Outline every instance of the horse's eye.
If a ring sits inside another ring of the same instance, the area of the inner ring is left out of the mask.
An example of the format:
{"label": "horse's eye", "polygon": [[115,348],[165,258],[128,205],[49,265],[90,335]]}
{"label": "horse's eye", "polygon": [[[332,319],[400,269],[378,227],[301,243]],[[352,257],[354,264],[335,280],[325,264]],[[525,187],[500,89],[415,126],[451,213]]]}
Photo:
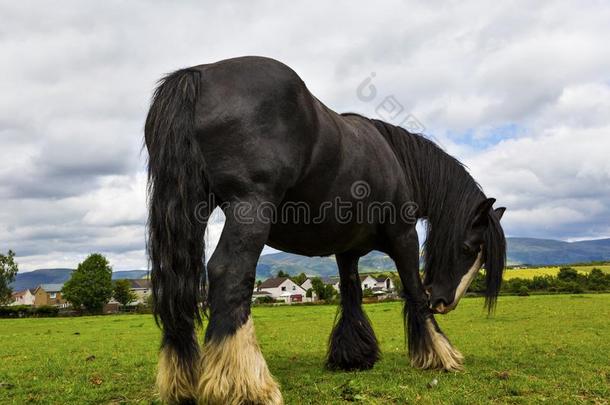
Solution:
{"label": "horse's eye", "polygon": [[471,251],[471,249],[469,245],[465,243],[464,243],[462,247],[462,251],[465,253],[470,253]]}

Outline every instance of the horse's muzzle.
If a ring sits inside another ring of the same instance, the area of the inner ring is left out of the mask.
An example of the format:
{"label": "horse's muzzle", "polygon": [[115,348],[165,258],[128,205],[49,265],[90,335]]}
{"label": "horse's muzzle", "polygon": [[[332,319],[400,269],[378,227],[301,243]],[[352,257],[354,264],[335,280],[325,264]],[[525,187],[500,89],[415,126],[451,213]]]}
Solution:
{"label": "horse's muzzle", "polygon": [[429,306],[433,313],[438,314],[445,314],[449,312],[457,306],[453,304],[448,306],[445,298],[441,297],[433,297],[432,292],[430,286],[424,290],[428,298]]}
{"label": "horse's muzzle", "polygon": [[431,306],[432,311],[438,314],[445,314],[451,311],[454,308],[445,305],[444,302],[440,302],[440,303],[433,307]]}
{"label": "horse's muzzle", "polygon": [[449,305],[447,304],[445,299],[441,298],[438,298],[434,300],[430,300],[430,308],[434,313],[439,314],[446,314],[453,310],[457,305],[455,302]]}

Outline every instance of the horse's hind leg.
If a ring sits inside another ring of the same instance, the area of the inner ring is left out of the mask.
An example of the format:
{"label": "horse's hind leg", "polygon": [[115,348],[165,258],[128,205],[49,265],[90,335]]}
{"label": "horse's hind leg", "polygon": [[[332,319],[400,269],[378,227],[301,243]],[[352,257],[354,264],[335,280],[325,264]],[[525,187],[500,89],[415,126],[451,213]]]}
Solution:
{"label": "horse's hind leg", "polygon": [[361,306],[362,290],[358,272],[358,263],[359,255],[348,253],[336,255],[340,276],[340,289],[341,295],[340,316],[333,329],[329,342],[329,348],[327,360],[327,368],[334,369],[352,370],[359,369],[371,369],[380,356],[377,340],[369,320],[364,313]]}
{"label": "horse's hind leg", "polygon": [[393,237],[393,249],[392,256],[395,261],[403,286],[405,298],[405,306],[404,310],[406,331],[408,335],[408,348],[412,366],[424,369],[444,369],[448,371],[456,371],[462,369],[463,357],[459,350],[455,349],[440,329],[429,306],[428,299],[422,284],[419,272],[419,248],[418,237],[414,226],[407,231]]}
{"label": "horse's hind leg", "polygon": [[223,207],[227,219],[218,245],[208,264],[210,321],[206,333],[201,359],[198,393],[200,404],[281,404],[283,401],[277,384],[271,375],[258,345],[250,312],[250,307],[254,284],[257,261],[267,239],[270,225],[257,218],[256,211],[259,203],[250,200],[231,203]]}

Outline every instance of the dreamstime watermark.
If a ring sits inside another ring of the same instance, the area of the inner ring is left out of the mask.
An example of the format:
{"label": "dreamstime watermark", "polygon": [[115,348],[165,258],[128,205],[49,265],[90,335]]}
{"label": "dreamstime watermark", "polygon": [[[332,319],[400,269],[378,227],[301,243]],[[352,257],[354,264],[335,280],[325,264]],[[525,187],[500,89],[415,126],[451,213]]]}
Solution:
{"label": "dreamstime watermark", "polygon": [[443,146],[436,137],[424,133],[426,127],[413,114],[408,112],[402,103],[392,94],[385,96],[379,102],[378,92],[378,88],[372,83],[377,73],[373,72],[363,79],[356,89],[356,95],[359,100],[367,103],[376,102],[375,112],[378,117],[382,120],[405,129],[411,133],[418,134],[427,138],[435,143],[444,150]]}
{"label": "dreamstime watermark", "polygon": [[371,194],[371,185],[365,181],[356,181],[349,187],[349,193],[343,197],[339,195],[330,200],[326,200],[315,204],[303,201],[285,201],[278,205],[268,201],[253,203],[249,201],[217,202],[214,193],[209,194],[208,200],[198,203],[194,213],[197,222],[206,223],[213,209],[218,207],[224,212],[226,216],[231,215],[237,223],[248,224],[258,223],[290,225],[305,225],[331,223],[346,224],[350,223],[361,224],[413,224],[417,222],[418,205],[410,201],[398,205],[390,201],[377,201]]}

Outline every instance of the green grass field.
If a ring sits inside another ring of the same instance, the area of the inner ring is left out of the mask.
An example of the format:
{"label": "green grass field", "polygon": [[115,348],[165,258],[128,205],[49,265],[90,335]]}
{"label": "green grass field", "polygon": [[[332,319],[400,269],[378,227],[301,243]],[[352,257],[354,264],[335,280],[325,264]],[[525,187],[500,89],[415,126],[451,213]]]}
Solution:
{"label": "green grass field", "polygon": [[[322,368],[326,344],[335,313],[334,306],[257,307],[253,310],[260,344],[272,371],[279,381],[287,404],[337,404],[355,402],[366,404],[441,403],[467,404],[478,403],[607,403],[610,393],[610,294],[561,296],[500,297],[495,316],[488,318],[482,310],[482,299],[476,298],[464,299],[456,311],[438,320],[445,332],[466,357],[465,372],[451,374],[437,371],[422,371],[411,368],[405,354],[400,302],[365,305],[381,344],[383,358],[372,370],[364,372],[328,372]],[[0,320],[0,404],[42,403],[47,404],[85,404],[158,403],[153,386],[159,333],[150,315],[122,315],[97,317]],[[436,377],[438,384],[431,389],[426,385]]]}
{"label": "green grass field", "polygon": [[[503,278],[507,280],[515,278],[532,279],[536,276],[555,276],[558,274],[560,267],[558,266],[554,267],[536,267],[521,269],[509,269],[505,270]],[[582,274],[588,274],[592,269],[597,268],[610,275],[610,265],[576,265],[574,266],[566,266],[573,268]]]}

